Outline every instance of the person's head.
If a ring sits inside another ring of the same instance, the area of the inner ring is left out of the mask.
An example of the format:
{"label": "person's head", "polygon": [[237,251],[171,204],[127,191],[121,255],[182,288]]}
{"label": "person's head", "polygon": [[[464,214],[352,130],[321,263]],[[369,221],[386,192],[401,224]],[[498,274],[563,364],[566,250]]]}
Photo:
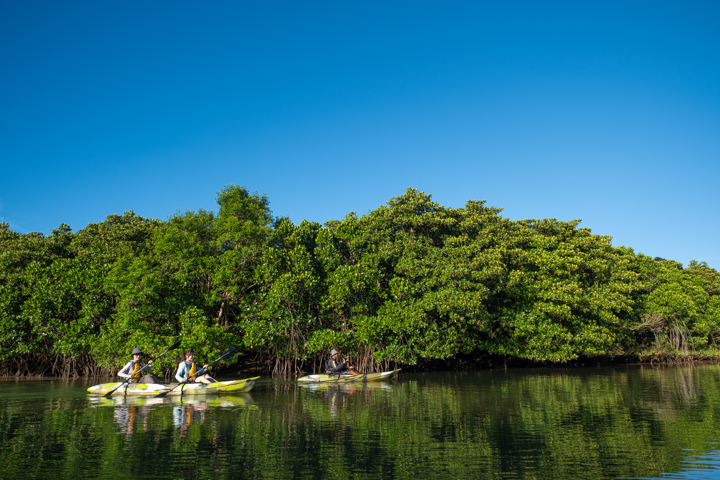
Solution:
{"label": "person's head", "polygon": [[194,358],[194,350],[190,349],[187,349],[183,354],[183,360],[188,361],[192,361]]}
{"label": "person's head", "polygon": [[134,348],[131,353],[132,359],[136,361],[138,361],[143,358],[143,353],[141,349],[139,348]]}
{"label": "person's head", "polygon": [[331,357],[333,358],[337,358],[338,352],[334,349],[332,349],[330,353],[331,353]]}

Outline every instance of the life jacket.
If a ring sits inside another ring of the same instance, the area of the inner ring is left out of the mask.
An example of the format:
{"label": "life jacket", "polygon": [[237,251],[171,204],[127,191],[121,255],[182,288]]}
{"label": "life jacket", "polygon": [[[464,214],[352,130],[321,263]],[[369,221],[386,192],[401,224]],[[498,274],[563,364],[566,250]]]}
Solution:
{"label": "life jacket", "polygon": [[138,382],[140,378],[140,374],[139,369],[140,371],[140,366],[139,362],[134,362],[134,366],[133,370],[131,374],[131,378],[133,382]]}
{"label": "life jacket", "polygon": [[188,379],[191,379],[192,377],[196,372],[197,371],[195,362],[192,362],[191,365],[190,369],[188,373]]}
{"label": "life jacket", "polygon": [[332,358],[331,358],[326,361],[325,367],[326,365],[326,374],[339,374],[347,372],[347,367],[341,362],[339,362]]}

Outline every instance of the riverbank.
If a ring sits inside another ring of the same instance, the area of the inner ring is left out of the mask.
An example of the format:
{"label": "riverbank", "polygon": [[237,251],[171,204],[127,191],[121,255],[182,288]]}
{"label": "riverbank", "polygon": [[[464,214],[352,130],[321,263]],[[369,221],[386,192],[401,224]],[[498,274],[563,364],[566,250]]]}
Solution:
{"label": "riverbank", "polygon": [[[489,355],[463,355],[444,360],[425,360],[413,365],[397,363],[389,363],[373,371],[381,371],[399,368],[406,372],[477,371],[493,369],[530,368],[574,368],[645,364],[654,365],[720,364],[720,349],[710,349],[700,352],[680,352],[659,348],[646,348],[631,354],[612,357],[603,356],[591,357],[584,356],[568,362],[531,361],[523,358]],[[51,368],[45,367],[32,370],[33,366],[42,365],[43,356],[28,356],[21,359],[0,362],[0,378],[94,378],[115,376],[117,370],[101,368],[88,357],[67,361],[58,357]],[[273,375],[276,363],[274,358],[258,355],[241,355],[231,364],[214,369],[215,374],[220,375],[273,377],[278,378],[290,378],[318,372],[317,368],[312,369],[309,362],[298,362],[294,375]],[[162,379],[171,380],[173,371],[169,369],[162,373],[156,372]],[[320,362],[316,361],[312,365],[317,366]],[[350,357],[348,364],[354,363]]]}

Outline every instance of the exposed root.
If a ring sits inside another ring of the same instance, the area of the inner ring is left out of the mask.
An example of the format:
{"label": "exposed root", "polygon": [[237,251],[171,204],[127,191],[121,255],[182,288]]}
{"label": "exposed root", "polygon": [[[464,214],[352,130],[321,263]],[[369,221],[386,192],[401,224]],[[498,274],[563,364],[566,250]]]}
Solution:
{"label": "exposed root", "polygon": [[67,357],[62,355],[45,353],[47,354],[27,354],[16,356],[0,361],[0,376],[7,377],[13,376],[18,377],[58,377],[62,378],[95,377],[112,375],[113,372],[99,366],[89,354],[82,354],[76,357]]}

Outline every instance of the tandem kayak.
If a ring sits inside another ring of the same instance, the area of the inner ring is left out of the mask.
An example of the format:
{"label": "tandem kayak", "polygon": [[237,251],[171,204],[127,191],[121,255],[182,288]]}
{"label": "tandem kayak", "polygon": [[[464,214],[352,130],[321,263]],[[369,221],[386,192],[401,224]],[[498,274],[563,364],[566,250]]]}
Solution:
{"label": "tandem kayak", "polygon": [[[259,377],[230,381],[225,381],[208,384],[195,383],[185,384],[169,392],[167,396],[196,395],[204,395],[231,392],[238,393],[250,391]],[[135,383],[131,384],[127,384],[112,393],[112,396],[137,395],[151,396],[166,392],[172,389],[178,385],[177,383],[167,384],[146,384]],[[120,385],[121,381],[92,386],[86,390],[90,393],[104,395]]]}
{"label": "tandem kayak", "polygon": [[343,375],[318,374],[305,376],[298,379],[297,382],[320,383],[340,383],[359,382],[386,381],[395,378],[401,369],[398,369],[379,373],[373,373],[354,375],[345,374]]}

